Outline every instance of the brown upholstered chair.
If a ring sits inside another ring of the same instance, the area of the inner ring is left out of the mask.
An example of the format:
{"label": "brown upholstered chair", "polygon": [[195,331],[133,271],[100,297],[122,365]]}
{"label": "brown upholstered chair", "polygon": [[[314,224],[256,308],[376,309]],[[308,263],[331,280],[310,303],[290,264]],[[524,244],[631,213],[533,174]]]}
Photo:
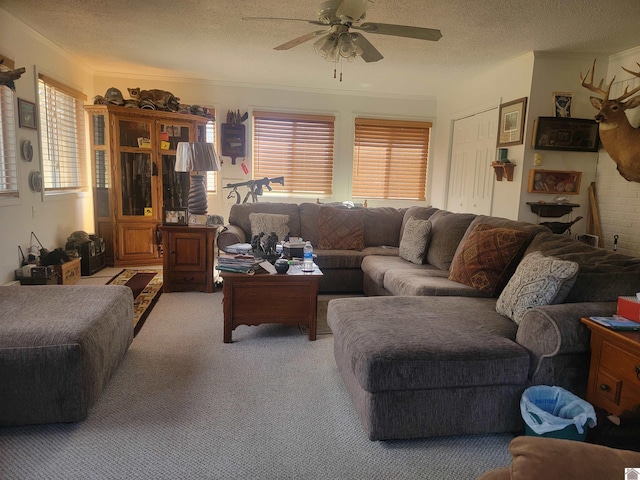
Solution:
{"label": "brown upholstered chair", "polygon": [[478,480],[585,480],[602,480],[621,479],[625,478],[625,468],[640,468],[640,452],[616,449],[594,444],[568,440],[528,436],[519,436],[512,440],[509,447],[513,459],[511,466],[490,471],[482,475]]}

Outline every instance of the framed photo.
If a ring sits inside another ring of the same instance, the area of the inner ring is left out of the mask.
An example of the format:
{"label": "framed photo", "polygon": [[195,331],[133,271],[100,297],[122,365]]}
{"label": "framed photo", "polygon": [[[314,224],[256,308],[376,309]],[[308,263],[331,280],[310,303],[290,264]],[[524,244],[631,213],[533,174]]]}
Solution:
{"label": "framed photo", "polygon": [[573,96],[573,93],[569,92],[553,92],[553,99],[554,117],[560,117],[567,118],[571,117],[571,108]]}
{"label": "framed photo", "polygon": [[189,214],[188,217],[188,221],[189,225],[206,225],[207,219],[207,215],[193,214]]}
{"label": "framed photo", "polygon": [[184,225],[188,225],[188,209],[181,207],[163,207],[163,225],[171,225],[175,226]]}
{"label": "framed photo", "polygon": [[528,193],[534,193],[572,195],[578,195],[580,191],[582,172],[574,171],[565,171],[545,170],[533,169],[529,171],[528,188]]}
{"label": "framed photo", "polygon": [[597,152],[599,148],[599,141],[598,124],[595,120],[589,119],[584,119],[560,117],[539,117],[536,121],[534,126],[533,147],[540,150],[557,150],[591,152]]}
{"label": "framed photo", "polygon": [[527,96],[519,99],[509,102],[500,105],[499,114],[499,125],[498,132],[497,147],[501,147],[513,145],[522,144],[524,140],[524,124],[527,100]]}
{"label": "framed photo", "polygon": [[31,102],[18,98],[19,127],[24,128],[37,129],[36,116],[36,107],[35,103]]}

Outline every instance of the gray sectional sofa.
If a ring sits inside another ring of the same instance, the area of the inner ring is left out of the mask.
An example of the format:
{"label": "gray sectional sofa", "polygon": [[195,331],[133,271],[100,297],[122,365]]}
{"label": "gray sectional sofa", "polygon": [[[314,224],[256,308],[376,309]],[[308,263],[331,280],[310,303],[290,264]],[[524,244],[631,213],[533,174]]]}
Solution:
{"label": "gray sectional sofa", "polygon": [[[519,407],[521,392],[530,385],[558,385],[585,397],[590,354],[588,329],[579,322],[582,316],[615,314],[617,296],[640,292],[640,259],[592,247],[566,236],[551,233],[546,227],[494,217],[454,213],[429,207],[345,209],[331,205],[262,203],[232,206],[229,224],[219,237],[219,247],[251,239],[250,213],[287,214],[290,233],[312,241],[317,263],[326,275],[320,291],[364,291],[368,297],[331,300],[327,316],[333,334],[336,363],[366,432],[371,440],[399,439],[443,435],[518,431],[523,427]],[[405,230],[413,232],[416,225],[427,228],[427,242],[419,260],[407,260]],[[362,238],[358,249],[342,249],[338,233]],[[495,261],[500,269],[478,268],[479,259],[491,266]],[[527,294],[533,286],[543,293]],[[331,223],[332,215],[341,219]]]}

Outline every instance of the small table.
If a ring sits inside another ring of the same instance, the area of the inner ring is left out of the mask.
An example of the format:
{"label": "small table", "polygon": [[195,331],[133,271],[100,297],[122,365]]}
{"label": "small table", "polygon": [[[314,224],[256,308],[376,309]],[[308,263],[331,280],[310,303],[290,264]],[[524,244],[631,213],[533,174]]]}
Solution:
{"label": "small table", "polygon": [[595,406],[602,408],[612,414],[619,415],[626,410],[632,410],[640,404],[640,332],[634,331],[618,331],[607,328],[587,318],[580,319],[591,331],[591,359],[587,395],[587,400]]}
{"label": "small table", "polygon": [[266,323],[279,323],[289,325],[306,325],[309,330],[309,341],[316,340],[317,316],[317,297],[320,279],[323,275],[320,269],[314,265],[314,272],[303,272],[300,265],[292,265],[286,274],[257,273],[253,275],[220,271],[223,280],[224,330],[224,343],[232,343],[232,331],[239,325],[260,325]]}

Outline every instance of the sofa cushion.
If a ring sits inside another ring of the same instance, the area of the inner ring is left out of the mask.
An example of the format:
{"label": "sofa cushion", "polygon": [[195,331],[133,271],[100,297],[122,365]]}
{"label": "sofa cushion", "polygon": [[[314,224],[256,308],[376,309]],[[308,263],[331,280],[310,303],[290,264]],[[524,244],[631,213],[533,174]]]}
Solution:
{"label": "sofa cushion", "polygon": [[378,285],[383,286],[385,273],[391,270],[406,271],[410,272],[415,271],[429,270],[430,275],[445,276],[448,274],[428,264],[418,265],[408,262],[397,255],[393,256],[373,254],[375,255],[367,255],[362,261],[361,267],[363,272],[368,276]]}
{"label": "sofa cushion", "polygon": [[574,262],[561,260],[553,257],[546,257],[539,252],[535,252],[526,256],[521,262],[513,276],[501,294],[496,304],[496,311],[519,323],[527,310],[537,306],[558,304],[563,302],[574,283],[578,272],[578,264]]}
{"label": "sofa cushion", "polygon": [[459,244],[471,222],[476,216],[475,214],[468,214],[454,213],[442,210],[439,210],[430,217],[432,224],[431,237],[427,255],[427,262],[432,265],[442,270],[449,270]]}
{"label": "sofa cushion", "polygon": [[319,240],[318,245],[320,249],[361,250],[365,248],[364,241],[364,222],[365,214],[364,209],[346,209],[328,206],[320,206],[319,210],[318,219]]}
{"label": "sofa cushion", "polygon": [[249,241],[251,237],[251,223],[249,217],[249,213],[269,213],[289,215],[289,219],[288,224],[290,232],[293,236],[300,236],[300,220],[298,204],[290,203],[262,202],[263,203],[257,203],[235,204],[231,206],[229,217],[229,224],[234,225],[238,225],[245,233]]}
{"label": "sofa cushion", "polygon": [[428,220],[422,220],[412,217],[406,223],[399,248],[399,257],[416,264],[423,264],[425,259],[429,241],[431,228],[431,222]]}
{"label": "sofa cushion", "polygon": [[268,235],[274,231],[281,242],[289,234],[289,228],[288,223],[289,219],[289,215],[262,213],[250,213],[249,217],[251,225],[251,234],[252,238],[262,232]]}
{"label": "sofa cushion", "polygon": [[360,386],[368,392],[469,387],[488,385],[526,385],[530,357],[526,350],[514,342],[517,326],[495,312],[495,299],[478,299],[443,297],[370,297],[366,298],[334,299],[329,302],[327,317],[337,346],[349,357],[353,372]]}
{"label": "sofa cushion", "polygon": [[493,296],[500,293],[515,270],[525,248],[529,236],[527,232],[504,228],[498,228],[485,224],[477,224],[458,250],[452,264],[449,279],[475,288],[486,294]]}
{"label": "sofa cushion", "polygon": [[398,247],[401,238],[399,234],[403,220],[405,209],[401,209],[390,207],[372,207],[363,209],[365,213],[364,226],[364,242],[367,247],[384,245],[389,246]]}
{"label": "sofa cushion", "polygon": [[525,252],[525,255],[532,252],[539,251],[543,254],[565,260],[577,262],[579,266],[579,272],[575,283],[565,301],[569,303],[604,301],[617,301],[617,296],[632,295],[640,291],[640,258],[617,253],[607,249],[594,247],[578,241],[568,236],[549,233],[540,233],[534,238]]}
{"label": "sofa cushion", "polygon": [[401,239],[403,234],[406,223],[410,218],[414,218],[426,220],[430,218],[433,214],[440,210],[434,207],[430,207],[412,206],[407,209],[404,213],[401,227],[399,237],[397,238]]}
{"label": "sofa cushion", "polygon": [[429,269],[423,269],[417,268],[412,270],[400,269],[392,269],[385,272],[383,282],[383,287],[393,295],[400,296],[453,296],[476,297],[487,297],[488,295],[474,288],[467,285],[449,280],[446,271],[439,270],[431,268]]}

